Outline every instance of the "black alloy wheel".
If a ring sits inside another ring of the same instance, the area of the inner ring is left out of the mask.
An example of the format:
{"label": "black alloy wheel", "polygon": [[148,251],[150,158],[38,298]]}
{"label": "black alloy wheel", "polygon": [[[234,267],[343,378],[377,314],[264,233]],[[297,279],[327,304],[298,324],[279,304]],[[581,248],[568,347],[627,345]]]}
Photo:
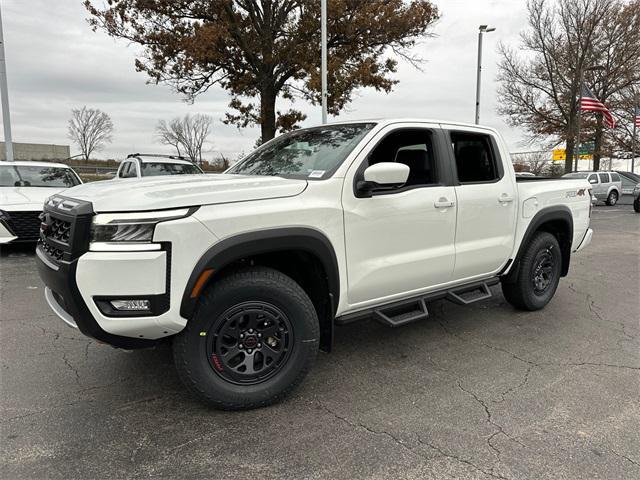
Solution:
{"label": "black alloy wheel", "polygon": [[523,254],[510,273],[501,279],[503,294],[506,300],[515,307],[519,309],[532,311],[541,309],[553,298],[560,279],[562,264],[562,256],[558,240],[552,233],[541,231],[534,234],[528,244],[524,248]]}
{"label": "black alloy wheel", "polygon": [[231,410],[251,409],[265,406],[282,399],[300,383],[313,364],[319,347],[320,331],[317,312],[308,295],[293,279],[274,269],[258,266],[240,269],[213,279],[199,299],[194,315],[182,332],[173,338],[174,361],[180,378],[187,388],[206,404],[220,409]]}
{"label": "black alloy wheel", "polygon": [[212,325],[207,334],[207,355],[214,371],[224,379],[232,383],[243,385],[253,385],[263,382],[279,371],[286,362],[290,354],[293,343],[293,330],[289,320],[282,310],[271,304],[264,302],[251,301],[234,306],[223,313]]}

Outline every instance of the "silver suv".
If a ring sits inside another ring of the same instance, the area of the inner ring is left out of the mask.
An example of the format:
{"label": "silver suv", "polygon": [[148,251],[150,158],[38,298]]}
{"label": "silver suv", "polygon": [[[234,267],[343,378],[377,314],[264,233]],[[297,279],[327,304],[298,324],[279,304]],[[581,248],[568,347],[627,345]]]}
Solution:
{"label": "silver suv", "polygon": [[586,178],[592,186],[592,193],[596,199],[604,201],[607,205],[612,206],[616,204],[620,198],[622,190],[622,183],[620,175],[616,172],[590,172],[574,172],[563,175],[564,178]]}

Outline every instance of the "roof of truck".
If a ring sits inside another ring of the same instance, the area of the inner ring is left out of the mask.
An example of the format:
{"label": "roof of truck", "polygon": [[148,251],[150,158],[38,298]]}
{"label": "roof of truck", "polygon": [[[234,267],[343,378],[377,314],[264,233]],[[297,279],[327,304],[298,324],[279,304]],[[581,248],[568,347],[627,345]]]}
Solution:
{"label": "roof of truck", "polygon": [[353,120],[347,120],[329,123],[330,125],[361,123],[367,123],[371,122],[383,125],[398,123],[425,123],[440,124],[453,125],[468,128],[478,128],[487,130],[496,131],[495,128],[480,124],[467,123],[451,120],[424,118],[406,118],[401,117],[397,118],[373,118]]}

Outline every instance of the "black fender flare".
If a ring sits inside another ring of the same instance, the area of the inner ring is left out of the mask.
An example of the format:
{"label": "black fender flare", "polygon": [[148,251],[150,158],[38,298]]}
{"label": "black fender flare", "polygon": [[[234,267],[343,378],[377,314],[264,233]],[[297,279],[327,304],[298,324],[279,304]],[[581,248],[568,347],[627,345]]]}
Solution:
{"label": "black fender flare", "polygon": [[323,233],[315,229],[307,227],[291,227],[287,228],[278,228],[247,232],[226,238],[214,245],[203,254],[197,263],[190,276],[183,294],[180,310],[181,316],[188,320],[192,317],[198,298],[191,298],[191,294],[202,272],[208,269],[214,269],[213,281],[215,281],[215,273],[235,261],[246,257],[273,252],[292,250],[301,250],[315,255],[321,262],[327,275],[327,280],[333,309],[332,318],[335,314],[340,296],[340,279],[337,258],[332,243]]}
{"label": "black fender flare", "polygon": [[534,235],[540,228],[543,224],[552,221],[565,223],[568,234],[567,242],[561,242],[562,264],[561,276],[563,277],[567,275],[569,268],[573,235],[573,219],[571,211],[567,206],[561,205],[547,207],[542,209],[535,214],[528,226],[521,242],[512,267],[506,275],[506,280],[515,279],[520,267],[520,259],[521,259],[526,247]]}

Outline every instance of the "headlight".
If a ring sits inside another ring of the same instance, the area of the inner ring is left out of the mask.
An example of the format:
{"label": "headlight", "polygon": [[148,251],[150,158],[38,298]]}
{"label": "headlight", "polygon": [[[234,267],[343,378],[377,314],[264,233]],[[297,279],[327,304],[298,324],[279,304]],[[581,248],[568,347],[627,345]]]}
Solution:
{"label": "headlight", "polygon": [[192,209],[185,208],[181,209],[147,212],[119,213],[99,214],[94,217],[91,228],[91,250],[102,250],[105,243],[117,242],[142,243],[148,243],[152,241],[155,227],[158,223],[185,217],[192,213]]}

